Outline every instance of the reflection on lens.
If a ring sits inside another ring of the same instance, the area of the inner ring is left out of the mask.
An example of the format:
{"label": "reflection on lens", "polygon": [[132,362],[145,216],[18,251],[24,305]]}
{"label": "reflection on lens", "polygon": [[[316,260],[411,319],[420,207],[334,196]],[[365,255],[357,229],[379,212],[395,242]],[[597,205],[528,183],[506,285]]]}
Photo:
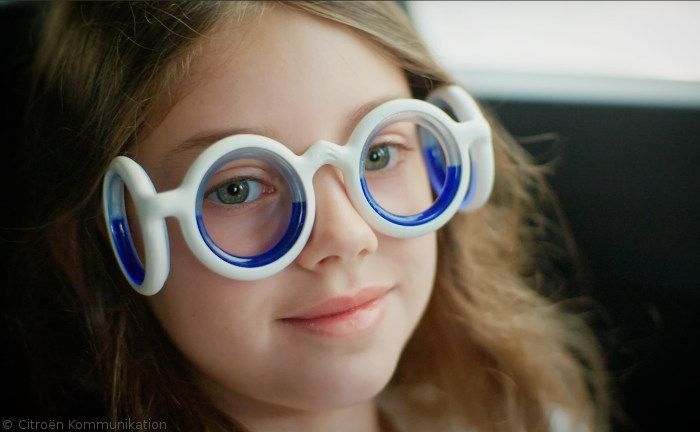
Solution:
{"label": "reflection on lens", "polygon": [[372,134],[365,145],[363,153],[363,173],[368,191],[377,204],[390,213],[401,216],[417,215],[429,209],[442,189],[444,181],[444,151],[435,133],[425,126],[414,121],[395,121],[383,125]]}
{"label": "reflection on lens", "polygon": [[278,166],[273,161],[233,155],[219,162],[204,180],[199,199],[203,224],[209,237],[217,247],[228,254],[240,257],[253,257],[263,254],[275,246],[283,237],[289,225],[292,211],[292,195],[289,183]]}

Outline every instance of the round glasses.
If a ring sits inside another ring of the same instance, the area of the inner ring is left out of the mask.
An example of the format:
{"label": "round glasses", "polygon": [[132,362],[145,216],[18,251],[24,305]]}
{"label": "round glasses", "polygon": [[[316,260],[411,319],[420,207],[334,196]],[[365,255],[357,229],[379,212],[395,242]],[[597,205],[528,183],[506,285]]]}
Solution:
{"label": "round glasses", "polygon": [[[296,155],[286,146],[270,138],[251,134],[233,135],[214,143],[196,158],[178,189],[158,193],[144,169],[129,157],[119,156],[112,161],[103,181],[103,210],[111,244],[123,274],[134,289],[143,295],[153,295],[161,289],[169,273],[169,249],[165,217],[174,217],[179,221],[184,239],[195,256],[212,271],[231,279],[254,280],[268,277],[282,270],[298,256],[310,236],[315,216],[313,176],[320,167],[330,164],[342,171],[347,192],[356,210],[373,229],[390,236],[405,238],[420,236],[441,228],[458,210],[469,211],[481,207],[490,195],[494,177],[494,163],[490,128],[473,99],[459,86],[446,86],[433,91],[426,100],[402,99],[386,102],[371,110],[357,125],[345,146],[322,140],[316,142],[302,155]],[[133,203],[133,211],[127,212],[126,193]]]}

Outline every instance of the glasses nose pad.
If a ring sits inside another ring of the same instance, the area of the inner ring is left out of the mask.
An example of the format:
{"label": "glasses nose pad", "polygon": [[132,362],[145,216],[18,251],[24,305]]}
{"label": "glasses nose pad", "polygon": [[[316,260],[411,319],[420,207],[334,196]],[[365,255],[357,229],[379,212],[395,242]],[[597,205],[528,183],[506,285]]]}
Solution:
{"label": "glasses nose pad", "polygon": [[[423,145],[423,153],[432,189],[436,197],[442,193],[446,179],[446,165],[443,151],[439,143],[433,135],[425,131],[422,127],[420,131]],[[467,155],[470,166],[470,176],[468,189],[460,206],[461,210],[465,209],[473,197],[475,190],[476,178],[473,164],[469,155]]]}

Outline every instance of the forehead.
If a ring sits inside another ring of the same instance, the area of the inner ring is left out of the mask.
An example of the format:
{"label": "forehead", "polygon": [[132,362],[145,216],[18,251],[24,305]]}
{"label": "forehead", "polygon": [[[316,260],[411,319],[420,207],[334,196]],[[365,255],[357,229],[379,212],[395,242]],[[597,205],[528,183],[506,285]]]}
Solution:
{"label": "forehead", "polygon": [[243,25],[225,25],[206,40],[187,77],[179,86],[181,96],[162,119],[136,148],[136,156],[146,168],[157,168],[160,162],[184,141],[214,131],[243,128],[260,132],[282,142],[296,152],[301,153],[319,138],[341,143],[347,138],[348,120],[357,109],[370,102],[395,97],[410,97],[409,87],[401,69],[385,54],[361,36],[341,25],[300,13],[277,7]]}

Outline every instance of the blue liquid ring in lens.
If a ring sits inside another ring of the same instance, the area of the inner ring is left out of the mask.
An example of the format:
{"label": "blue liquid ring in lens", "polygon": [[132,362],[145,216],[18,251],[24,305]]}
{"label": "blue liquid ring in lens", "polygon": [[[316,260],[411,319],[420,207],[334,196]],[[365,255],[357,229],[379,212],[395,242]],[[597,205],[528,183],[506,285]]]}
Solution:
{"label": "blue liquid ring in lens", "polygon": [[130,232],[126,218],[120,216],[114,217],[110,217],[110,232],[115,244],[118,256],[129,278],[135,285],[142,285],[145,275],[145,271],[138,257]]}
{"label": "blue liquid ring in lens", "polygon": [[385,219],[395,224],[403,226],[416,226],[424,224],[434,219],[445,211],[456,194],[461,174],[461,165],[453,165],[448,167],[445,176],[444,186],[438,198],[428,210],[414,215],[405,216],[397,215],[387,211],[376,202],[369,191],[364,176],[361,179],[361,186],[365,197],[372,208],[381,216]]}
{"label": "blue liquid ring in lens", "polygon": [[196,217],[198,229],[208,247],[219,257],[230,264],[240,267],[249,268],[260,267],[273,262],[280,258],[289,251],[296,242],[300,235],[306,218],[306,201],[294,201],[292,206],[289,224],[282,238],[271,248],[262,254],[250,257],[243,257],[230,254],[219,247],[210,237],[205,227],[201,213],[197,213]]}
{"label": "blue liquid ring in lens", "polygon": [[425,145],[424,150],[424,156],[428,171],[429,177],[433,190],[436,195],[440,195],[445,179],[444,158],[442,157],[441,148],[437,145]]}
{"label": "blue liquid ring in lens", "polygon": [[109,219],[109,224],[108,229],[116,251],[117,258],[120,262],[127,278],[135,285],[141,285],[145,278],[145,270],[138,256],[130,231],[129,225],[125,215],[124,194],[124,183],[118,175],[114,175],[110,178],[107,190],[107,215]]}
{"label": "blue liquid ring in lens", "polygon": [[[442,155],[440,147],[436,145],[427,145],[424,149],[424,155],[428,171],[431,184],[434,192],[438,195],[442,192],[442,188],[445,181],[444,161]],[[471,201],[475,192],[476,180],[475,170],[471,158],[470,159],[470,174],[469,185],[465,197],[460,205],[460,208],[465,208],[467,204]]]}

